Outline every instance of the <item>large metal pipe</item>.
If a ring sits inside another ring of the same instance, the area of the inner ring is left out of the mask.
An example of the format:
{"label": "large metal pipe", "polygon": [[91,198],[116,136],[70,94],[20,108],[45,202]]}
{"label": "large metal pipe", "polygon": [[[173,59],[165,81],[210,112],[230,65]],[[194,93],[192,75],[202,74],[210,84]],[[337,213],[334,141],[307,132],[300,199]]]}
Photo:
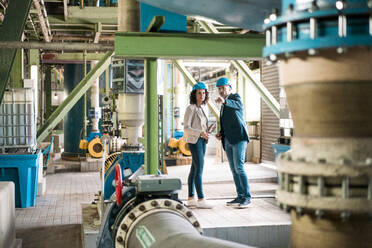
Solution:
{"label": "large metal pipe", "polygon": [[[289,106],[292,114],[295,130],[290,152],[279,157],[277,161],[281,185],[277,192],[277,198],[283,209],[291,212],[291,247],[370,247],[372,243],[372,223],[370,219],[372,211],[372,118],[372,77],[370,61],[372,61],[372,39],[368,29],[371,25],[369,1],[347,1],[347,5],[342,1],[331,0],[322,2],[310,1],[300,4],[294,0],[283,1],[283,16],[278,19],[275,12],[265,21],[267,42],[263,53],[272,60],[280,59],[281,82],[284,86]],[[357,16],[350,14],[355,10],[359,11]],[[302,29],[303,25],[309,28]]]}
{"label": "large metal pipe", "polygon": [[[372,120],[372,75],[369,71],[372,58],[372,52],[366,49],[352,49],[347,53],[339,54],[335,51],[327,51],[318,56],[308,57],[305,64],[303,58],[294,58],[282,61],[279,67],[283,76],[283,82],[294,122],[295,132],[291,148],[291,162],[287,157],[279,159],[278,164],[282,173],[287,175],[285,181],[289,181],[278,193],[278,200],[286,206],[295,205],[305,213],[311,208],[315,214],[297,215],[295,210],[292,211],[292,226],[291,245],[295,247],[362,247],[367,243],[372,244],[372,223],[368,218],[367,214],[372,211],[372,202],[368,197],[368,188],[372,186],[370,181],[372,157],[372,129],[370,124]],[[303,246],[308,237],[317,236],[309,246]],[[292,68],[296,68],[296,77]]]}
{"label": "large metal pipe", "polygon": [[[82,112],[83,114],[83,98],[81,98],[71,109],[64,120],[64,151],[63,156],[76,156],[80,154],[79,145],[81,133],[83,126],[84,122]],[[69,95],[77,85],[84,77],[83,69],[84,71],[83,64],[64,64],[64,82],[65,92]]]}
{"label": "large metal pipe", "polygon": [[[200,225],[192,211],[178,202],[170,199],[154,199],[140,203],[131,209],[118,224],[118,228],[115,237],[115,247],[134,248],[150,247],[155,248],[171,248],[175,247],[179,248],[194,247],[202,248],[213,247],[220,248],[224,247],[229,248],[242,248],[248,246],[232,242],[201,236],[202,229]],[[161,183],[166,185],[166,180]],[[131,205],[128,202],[127,206]]]}
{"label": "large metal pipe", "polygon": [[136,223],[129,236],[127,243],[127,247],[134,248],[142,248],[144,243],[151,244],[151,248],[171,248],[178,247],[176,248],[191,247],[206,248],[210,247],[219,248],[247,248],[248,246],[228,241],[202,236],[189,221],[188,221],[182,216],[176,213],[159,211],[145,217]]}
{"label": "large metal pipe", "polygon": [[73,50],[84,51],[110,51],[114,50],[114,45],[112,44],[107,44],[85,43],[81,43],[63,42],[59,43],[55,42],[51,43],[35,42],[29,42],[9,41],[0,41],[0,47],[5,48],[16,48],[33,49],[56,50],[75,51]]}
{"label": "large metal pipe", "polygon": [[139,4],[140,3],[135,0],[119,0],[118,3],[118,31],[121,32],[134,32],[139,31],[139,24],[140,20],[139,15],[140,13],[139,8]]}

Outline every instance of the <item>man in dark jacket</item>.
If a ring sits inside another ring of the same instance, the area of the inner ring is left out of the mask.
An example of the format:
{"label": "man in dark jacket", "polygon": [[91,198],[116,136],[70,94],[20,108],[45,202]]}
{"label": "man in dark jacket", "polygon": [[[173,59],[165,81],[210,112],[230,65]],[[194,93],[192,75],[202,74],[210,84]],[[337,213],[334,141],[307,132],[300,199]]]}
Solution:
{"label": "man in dark jacket", "polygon": [[236,188],[237,193],[237,197],[233,200],[227,203],[228,206],[236,206],[239,208],[245,208],[251,203],[251,196],[247,176],[244,169],[245,157],[247,144],[249,141],[249,137],[244,117],[243,104],[238,93],[232,95],[231,91],[232,87],[228,79],[223,77],[218,80],[216,85],[220,96],[216,99],[216,103],[222,104],[220,115],[220,122],[221,130],[216,136],[216,138],[222,141],[223,148],[226,152]]}

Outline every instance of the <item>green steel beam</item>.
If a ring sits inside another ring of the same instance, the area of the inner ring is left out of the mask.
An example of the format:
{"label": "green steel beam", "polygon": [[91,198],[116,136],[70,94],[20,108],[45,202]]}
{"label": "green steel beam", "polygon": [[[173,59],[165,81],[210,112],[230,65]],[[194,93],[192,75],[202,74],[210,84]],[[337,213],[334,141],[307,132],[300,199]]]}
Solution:
{"label": "green steel beam", "polygon": [[51,80],[52,82],[51,75],[51,67],[50,65],[46,65],[45,76],[44,80],[45,86],[44,88],[45,92],[45,119],[48,119],[52,113],[52,97]]}
{"label": "green steel beam", "polygon": [[[23,32],[30,7],[32,0],[13,0],[9,2],[9,3],[4,20],[1,27],[0,32],[0,41],[20,41]],[[2,102],[3,95],[7,85],[10,73],[16,53],[17,49],[0,48],[0,102]]]}
{"label": "green steel beam", "polygon": [[24,76],[23,67],[23,60],[24,56],[23,55],[23,49],[17,49],[12,68],[11,73],[10,81],[12,89],[13,88],[23,88],[23,80]]}
{"label": "green steel beam", "polygon": [[163,24],[164,24],[165,20],[165,17],[163,16],[154,16],[152,20],[148,26],[146,30],[146,32],[158,32]]}
{"label": "green steel beam", "polygon": [[105,55],[89,73],[80,82],[69,95],[64,101],[51,115],[40,128],[37,133],[37,141],[39,142],[43,141],[52,130],[66,115],[70,110],[79,100],[86,92],[90,88],[94,82],[106,69],[109,65],[111,61],[111,57],[114,53],[111,51],[105,54]]}
{"label": "green steel beam", "polygon": [[258,92],[263,100],[278,118],[280,117],[280,106],[279,102],[275,99],[262,83],[260,80],[258,80],[248,67],[244,61],[238,61],[232,61],[232,63],[248,80],[254,87]]}
{"label": "green steel beam", "polygon": [[[261,97],[268,106],[274,113],[279,119],[280,113],[280,105],[278,102],[271,94],[262,83],[261,81],[257,79],[249,68],[244,61],[240,60],[235,60],[231,62],[239,71],[241,73],[244,75],[257,91],[260,95]],[[202,20],[198,20],[198,23],[209,33],[218,34],[218,30],[215,28],[213,24],[207,22]]]}
{"label": "green steel beam", "polygon": [[116,33],[115,38],[115,55],[136,58],[168,58],[172,59],[183,58],[218,58],[231,59],[242,58],[246,59],[251,58],[262,58],[262,49],[265,44],[265,39],[263,35],[255,35],[249,34],[242,35],[234,34],[230,35],[220,34],[197,34],[171,33],[143,33],[130,32],[126,33]]}
{"label": "green steel beam", "polygon": [[157,84],[157,59],[152,58],[145,60],[145,174],[157,174],[157,171],[159,163],[159,149],[158,144],[159,140],[158,135],[158,107]]}
{"label": "green steel beam", "polygon": [[[79,61],[84,61],[84,54],[82,53],[62,53],[64,54],[58,53],[46,53],[48,54],[43,54],[42,58],[44,63],[52,62],[55,63],[64,63],[74,61],[74,62]],[[105,54],[103,53],[87,53],[86,56],[86,60],[89,61],[95,60],[99,60],[103,58]]]}
{"label": "green steel beam", "polygon": [[[180,60],[173,60],[173,62],[181,73],[182,73],[187,82],[192,86],[196,84],[197,82],[190,73]],[[211,111],[218,121],[219,121],[219,112],[217,108],[210,100],[208,103],[208,106]]]}

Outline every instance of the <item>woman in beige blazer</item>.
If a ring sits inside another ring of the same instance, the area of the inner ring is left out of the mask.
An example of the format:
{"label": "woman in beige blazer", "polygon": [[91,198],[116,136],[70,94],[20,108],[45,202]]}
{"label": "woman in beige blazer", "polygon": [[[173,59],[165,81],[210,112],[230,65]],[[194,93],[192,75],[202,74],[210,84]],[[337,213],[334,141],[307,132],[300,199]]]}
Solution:
{"label": "woman in beige blazer", "polygon": [[[208,141],[208,119],[202,107],[208,100],[208,91],[206,86],[203,82],[199,82],[193,86],[193,90],[190,94],[190,104],[185,111],[184,120],[184,138],[188,145],[192,155],[192,163],[188,178],[188,199],[186,204],[190,207],[207,208],[212,208],[212,205],[205,201],[202,186],[202,176],[204,164],[204,158],[206,150],[206,144]],[[195,200],[194,195],[194,187],[197,191],[198,201]]]}

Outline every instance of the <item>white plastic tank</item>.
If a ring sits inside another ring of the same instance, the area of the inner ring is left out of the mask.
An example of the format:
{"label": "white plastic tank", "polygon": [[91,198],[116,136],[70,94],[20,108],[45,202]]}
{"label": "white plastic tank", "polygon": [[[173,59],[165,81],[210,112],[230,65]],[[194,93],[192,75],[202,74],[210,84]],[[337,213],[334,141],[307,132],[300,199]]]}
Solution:
{"label": "white plastic tank", "polygon": [[35,105],[34,90],[27,88],[20,88],[18,89],[13,89],[5,91],[3,101],[0,107],[0,148],[29,148],[32,150],[36,148],[36,118]]}

